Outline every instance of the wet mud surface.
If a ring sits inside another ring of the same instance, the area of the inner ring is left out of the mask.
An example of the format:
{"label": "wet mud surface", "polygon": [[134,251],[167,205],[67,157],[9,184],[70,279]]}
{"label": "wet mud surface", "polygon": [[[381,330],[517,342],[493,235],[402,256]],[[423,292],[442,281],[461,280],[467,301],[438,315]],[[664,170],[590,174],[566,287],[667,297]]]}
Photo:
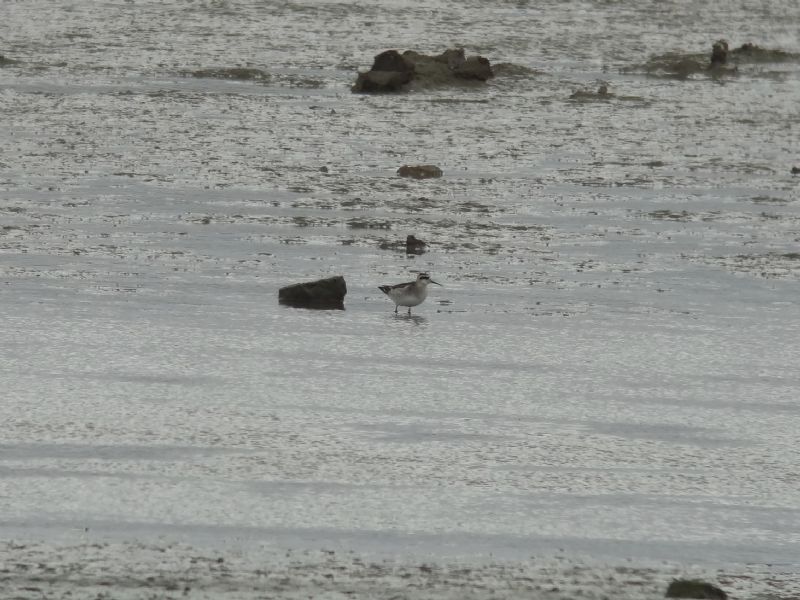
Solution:
{"label": "wet mud surface", "polygon": [[4,566],[0,568],[0,592],[14,598],[106,597],[123,598],[305,598],[310,597],[349,598],[538,598],[550,600],[580,598],[662,598],[670,580],[681,578],[701,578],[725,589],[729,597],[767,600],[798,594],[798,581],[785,573],[764,571],[745,574],[670,565],[638,566],[627,564],[616,566],[564,557],[532,558],[525,561],[431,562],[369,557],[329,550],[294,552],[204,552],[182,544],[155,545],[110,543],[77,545],[54,548],[43,545],[9,544],[0,547]]}
{"label": "wet mud surface", "polygon": [[[797,97],[800,91],[797,3],[721,3],[690,7],[680,3],[431,3],[421,6],[290,3],[75,3],[58,7],[37,1],[13,4],[0,24],[0,129],[5,145],[0,161],[0,491],[4,594],[102,597],[106,569],[128,597],[143,597],[150,576],[160,593],[180,595],[189,577],[195,594],[247,594],[262,583],[274,594],[436,595],[569,597],[571,581],[588,597],[652,597],[675,574],[699,573],[741,597],[792,598],[800,546],[798,510],[800,195]],[[479,85],[369,97],[349,92],[356,74],[388,47],[434,53],[456,44],[491,60],[495,77]],[[278,306],[279,287],[338,275],[347,279],[345,311],[310,311]],[[732,73],[671,76],[662,65],[692,59],[704,68],[714,40],[761,47],[731,59]],[[421,270],[442,284],[409,316],[399,315],[377,286],[411,280]],[[416,180],[397,175],[402,165],[436,165],[443,176]],[[374,555],[393,563],[374,573],[354,561]],[[246,583],[229,588],[217,557]],[[423,252],[406,252],[408,234],[427,242]],[[265,568],[242,550],[262,544]],[[171,556],[163,574],[153,566],[162,554]],[[471,563],[475,578],[447,565]],[[605,566],[580,571],[585,556]],[[304,556],[332,547],[337,555]]]}

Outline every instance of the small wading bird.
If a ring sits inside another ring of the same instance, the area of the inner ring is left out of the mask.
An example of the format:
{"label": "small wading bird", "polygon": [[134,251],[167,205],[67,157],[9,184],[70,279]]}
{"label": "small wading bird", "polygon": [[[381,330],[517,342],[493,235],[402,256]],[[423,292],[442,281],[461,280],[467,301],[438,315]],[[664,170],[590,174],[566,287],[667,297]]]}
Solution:
{"label": "small wading bird", "polygon": [[415,281],[408,282],[395,285],[387,285],[379,286],[379,289],[396,303],[395,314],[400,306],[408,307],[408,314],[411,315],[411,308],[420,304],[427,298],[427,287],[430,283],[441,285],[431,279],[429,274],[425,273],[419,273]]}

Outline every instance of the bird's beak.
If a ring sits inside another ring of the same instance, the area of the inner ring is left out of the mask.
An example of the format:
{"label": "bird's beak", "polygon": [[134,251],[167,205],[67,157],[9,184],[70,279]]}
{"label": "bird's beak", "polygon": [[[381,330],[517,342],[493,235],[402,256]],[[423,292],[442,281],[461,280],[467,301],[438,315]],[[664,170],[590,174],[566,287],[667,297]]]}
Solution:
{"label": "bird's beak", "polygon": [[443,287],[441,283],[440,285],[439,283],[432,280],[430,280],[430,283],[432,283]]}

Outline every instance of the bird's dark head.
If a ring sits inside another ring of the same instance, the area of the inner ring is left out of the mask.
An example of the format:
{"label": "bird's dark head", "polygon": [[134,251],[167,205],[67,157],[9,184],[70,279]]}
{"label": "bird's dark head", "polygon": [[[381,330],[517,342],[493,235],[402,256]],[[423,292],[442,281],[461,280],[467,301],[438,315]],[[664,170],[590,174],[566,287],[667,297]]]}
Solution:
{"label": "bird's dark head", "polygon": [[442,286],[438,283],[434,281],[433,281],[428,273],[419,273],[417,277],[417,282],[427,284],[431,283]]}

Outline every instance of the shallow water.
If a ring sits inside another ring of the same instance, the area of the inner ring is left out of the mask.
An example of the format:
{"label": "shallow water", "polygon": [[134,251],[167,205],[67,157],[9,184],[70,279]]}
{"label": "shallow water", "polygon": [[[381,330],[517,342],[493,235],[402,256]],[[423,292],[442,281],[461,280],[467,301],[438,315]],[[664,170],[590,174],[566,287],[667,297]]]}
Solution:
{"label": "shallow water", "polygon": [[[149,540],[162,536],[192,543],[259,544],[295,549],[328,547],[400,555],[523,557],[558,552],[605,558],[796,565],[800,550],[798,445],[800,225],[797,127],[800,65],[796,2],[750,3],[452,3],[279,3],[245,2],[14,4],[5,9],[0,87],[4,152],[0,160],[0,416],[0,525],[8,537]],[[375,53],[390,47],[438,52],[456,43],[506,66],[487,85],[386,96],[353,96],[348,88]],[[719,37],[789,52],[785,62],[741,62],[735,74],[661,78],[634,69],[656,54],[704,54]],[[336,274],[346,276],[346,311],[305,311],[277,305],[279,286]],[[421,269],[443,283],[411,317],[396,314],[376,286],[405,280]],[[417,182],[395,176],[399,165],[438,164],[445,177]],[[411,232],[431,244],[421,257],[386,248]],[[612,98],[569,100],[574,90],[591,90],[608,81]]]}

